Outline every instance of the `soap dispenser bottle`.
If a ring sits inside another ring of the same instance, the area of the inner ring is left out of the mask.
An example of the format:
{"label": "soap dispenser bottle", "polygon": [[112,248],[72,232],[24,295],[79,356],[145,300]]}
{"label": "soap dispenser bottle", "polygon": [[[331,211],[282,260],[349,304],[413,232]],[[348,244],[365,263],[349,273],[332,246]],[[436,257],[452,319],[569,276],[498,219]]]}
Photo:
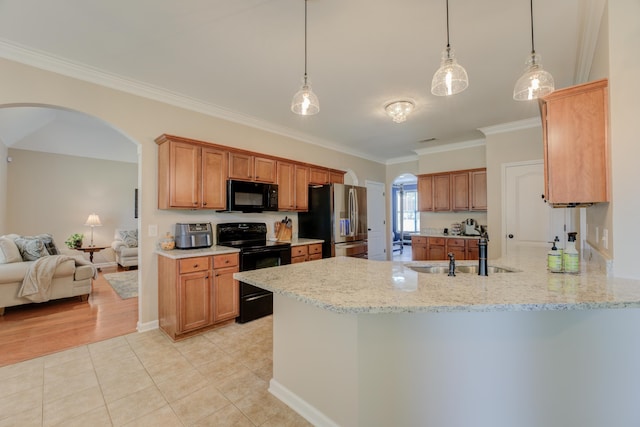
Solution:
{"label": "soap dispenser bottle", "polygon": [[552,247],[548,254],[548,271],[556,273],[563,271],[563,250],[556,247],[556,242],[560,242],[558,236],[555,237],[554,241],[549,243],[552,243]]}
{"label": "soap dispenser bottle", "polygon": [[580,263],[578,249],[577,251],[575,244],[577,232],[568,232],[568,238],[567,247],[564,252],[563,257],[563,264],[565,273],[577,274],[580,270]]}

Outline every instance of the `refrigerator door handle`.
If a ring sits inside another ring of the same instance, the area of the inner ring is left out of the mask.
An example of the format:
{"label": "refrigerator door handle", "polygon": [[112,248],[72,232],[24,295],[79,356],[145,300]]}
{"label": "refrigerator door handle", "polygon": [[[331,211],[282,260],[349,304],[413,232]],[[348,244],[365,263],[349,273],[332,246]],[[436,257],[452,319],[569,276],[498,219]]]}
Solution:
{"label": "refrigerator door handle", "polygon": [[356,210],[357,212],[356,203],[355,190],[350,187],[348,195],[348,211],[349,221],[351,225],[349,232],[349,236],[351,237],[355,236],[355,233],[357,229],[357,221]]}

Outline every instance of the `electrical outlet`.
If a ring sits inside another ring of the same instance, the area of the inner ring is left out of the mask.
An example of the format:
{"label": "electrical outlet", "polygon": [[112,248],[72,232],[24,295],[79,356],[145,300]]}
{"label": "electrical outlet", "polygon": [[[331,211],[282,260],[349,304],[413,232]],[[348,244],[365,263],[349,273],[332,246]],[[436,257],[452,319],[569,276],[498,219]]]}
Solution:
{"label": "electrical outlet", "polygon": [[158,228],[157,225],[153,224],[148,226],[148,236],[151,237],[156,237],[158,232]]}
{"label": "electrical outlet", "polygon": [[603,247],[604,249],[608,249],[608,229],[604,228],[602,231],[602,237]]}

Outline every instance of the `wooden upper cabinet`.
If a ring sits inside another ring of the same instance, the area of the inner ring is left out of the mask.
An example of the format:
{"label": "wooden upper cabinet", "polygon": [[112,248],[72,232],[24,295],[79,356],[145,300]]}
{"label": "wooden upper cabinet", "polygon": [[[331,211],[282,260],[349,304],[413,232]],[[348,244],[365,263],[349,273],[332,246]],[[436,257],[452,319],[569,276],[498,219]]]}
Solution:
{"label": "wooden upper cabinet", "polygon": [[470,200],[470,210],[475,211],[487,211],[487,182],[486,169],[472,171],[470,173],[470,188],[469,192]]}
{"label": "wooden upper cabinet", "polygon": [[201,181],[202,185],[202,208],[222,210],[226,208],[226,183],[227,157],[227,152],[215,148],[201,147],[201,163],[202,177]]}
{"label": "wooden upper cabinet", "polygon": [[330,183],[336,183],[343,184],[344,182],[344,172],[331,170],[330,173]]}
{"label": "wooden upper cabinet", "polygon": [[309,176],[309,168],[305,166],[298,165],[294,165],[295,183],[295,211],[308,211],[308,198]]}
{"label": "wooden upper cabinet", "polygon": [[321,185],[328,184],[330,180],[329,170],[320,168],[310,167],[309,170],[309,184],[317,184]]}
{"label": "wooden upper cabinet", "polygon": [[545,177],[545,198],[551,205],[569,205],[586,204],[609,201],[608,119],[608,81],[604,79],[555,91],[539,100],[542,119],[543,131]]}
{"label": "wooden upper cabinet", "polygon": [[418,211],[433,211],[433,175],[419,175],[418,178]]}
{"label": "wooden upper cabinet", "polygon": [[276,161],[269,158],[260,157],[248,154],[230,151],[229,154],[229,178],[232,179],[270,183],[276,183]]}
{"label": "wooden upper cabinet", "polygon": [[461,172],[455,172],[451,174],[451,205],[453,211],[470,211],[469,189],[470,173],[466,171]]}
{"label": "wooden upper cabinet", "polygon": [[295,186],[294,163],[277,161],[277,166],[278,201],[278,210],[291,211],[295,210]]}
{"label": "wooden upper cabinet", "polygon": [[451,210],[451,178],[449,172],[444,174],[437,174],[433,176],[433,211],[447,211]]}

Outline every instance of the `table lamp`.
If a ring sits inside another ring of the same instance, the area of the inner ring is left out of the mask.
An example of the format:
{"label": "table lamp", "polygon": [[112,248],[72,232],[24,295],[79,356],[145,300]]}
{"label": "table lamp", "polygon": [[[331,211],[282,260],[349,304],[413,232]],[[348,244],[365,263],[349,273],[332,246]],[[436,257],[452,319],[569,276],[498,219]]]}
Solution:
{"label": "table lamp", "polygon": [[102,226],[100,219],[98,215],[94,213],[90,214],[85,224],[86,226],[90,226],[91,228],[91,238],[90,247],[94,247],[93,235],[94,227],[98,226]]}

